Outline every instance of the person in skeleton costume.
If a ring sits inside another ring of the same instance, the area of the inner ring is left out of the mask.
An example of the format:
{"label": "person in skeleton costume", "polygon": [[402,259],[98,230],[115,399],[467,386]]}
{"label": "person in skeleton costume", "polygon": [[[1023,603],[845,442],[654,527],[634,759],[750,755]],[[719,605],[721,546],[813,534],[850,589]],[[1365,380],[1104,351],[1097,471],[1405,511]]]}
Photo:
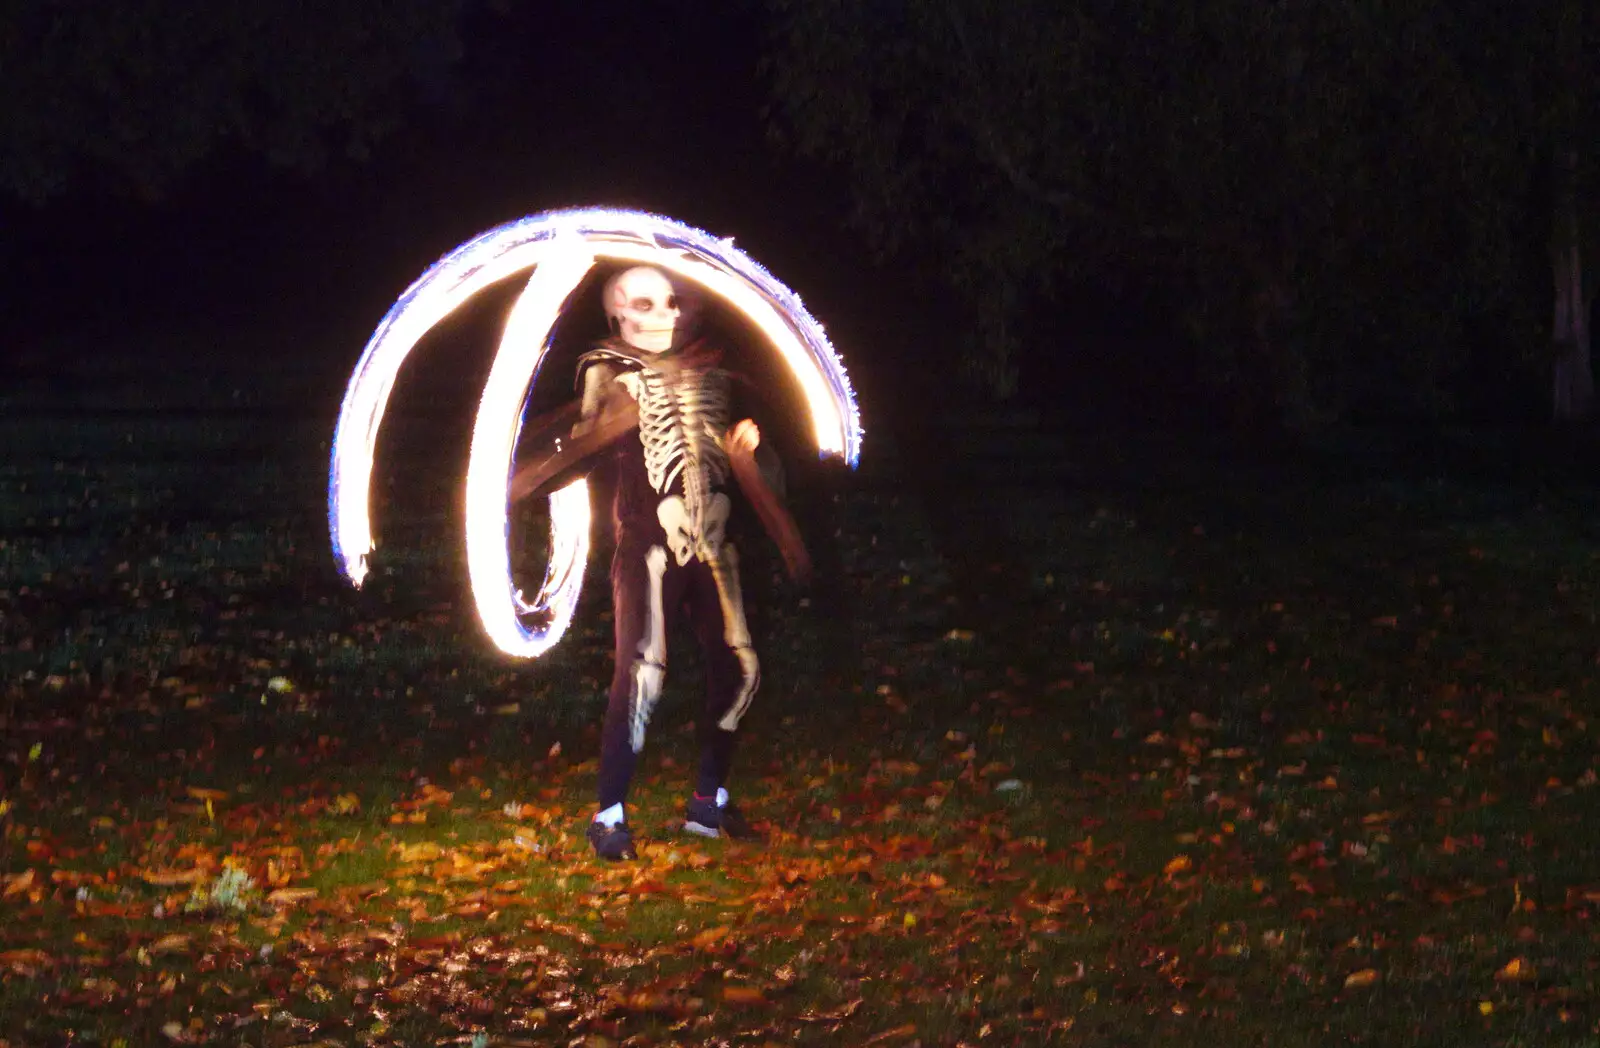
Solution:
{"label": "person in skeleton costume", "polygon": [[612,336],[579,359],[580,416],[570,433],[570,453],[583,453],[611,443],[615,469],[613,512],[616,544],[611,572],[615,639],[615,666],[602,730],[597,809],[586,834],[598,855],[615,861],[636,855],[624,802],[665,677],[668,631],[680,611],[686,612],[707,666],[705,707],[696,720],[701,762],[685,814],[685,829],[704,836],[746,838],[758,835],[730,800],[726,786],[737,730],[760,684],[760,667],[746,623],[736,547],[726,537],[732,482],[737,481],[778,543],[793,576],[801,579],[810,568],[796,530],[756,461],[758,449],[768,456],[755,423],[747,418],[730,427],[730,372],[722,367],[719,353],[687,337],[684,313],[668,276],[654,267],[638,266],[613,275],[602,293]]}

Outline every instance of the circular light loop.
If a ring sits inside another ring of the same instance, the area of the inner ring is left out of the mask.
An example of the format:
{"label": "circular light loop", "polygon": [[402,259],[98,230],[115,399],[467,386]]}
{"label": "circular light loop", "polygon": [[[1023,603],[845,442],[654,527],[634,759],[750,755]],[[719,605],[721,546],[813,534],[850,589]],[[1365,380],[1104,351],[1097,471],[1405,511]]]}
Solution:
{"label": "circular light loop", "polygon": [[587,485],[581,478],[550,495],[551,560],[538,596],[528,603],[515,588],[509,564],[507,491],[522,407],[548,350],[551,333],[569,297],[597,260],[658,266],[715,294],[757,327],[785,362],[804,395],[819,453],[857,464],[861,439],[859,414],[845,370],[823,331],[795,294],[732,243],[668,218],[625,209],[577,209],[543,213],[497,227],[458,247],[427,270],[395,303],[369,340],[348,385],[335,434],[329,480],[329,526],[335,556],[344,574],[359,588],[366,578],[371,550],[370,488],[377,434],[398,371],[416,344],[435,326],[478,292],[520,271],[534,270],[511,311],[475,419],[466,483],[466,541],[470,583],[481,621],[495,646],[512,655],[537,657],[558,641],[575,613],[587,559],[590,515]]}

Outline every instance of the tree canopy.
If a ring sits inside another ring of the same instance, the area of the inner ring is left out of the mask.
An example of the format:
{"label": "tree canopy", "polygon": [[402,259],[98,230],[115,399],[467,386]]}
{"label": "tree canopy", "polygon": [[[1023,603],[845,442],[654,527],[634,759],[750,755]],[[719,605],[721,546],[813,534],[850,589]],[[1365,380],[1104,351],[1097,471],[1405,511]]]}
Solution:
{"label": "tree canopy", "polygon": [[[1459,362],[1465,332],[1489,318],[1510,328],[1532,316],[1550,284],[1529,267],[1548,235],[1549,218],[1538,213],[1551,112],[1563,95],[1551,69],[1563,29],[1556,0],[1531,5],[1498,0],[1315,4],[1219,0],[1177,6],[1157,0],[892,0],[864,7],[839,0],[769,0],[775,16],[770,67],[776,126],[799,149],[837,164],[850,175],[859,218],[887,250],[909,242],[938,245],[955,283],[966,291],[983,338],[977,361],[997,392],[1015,388],[1022,304],[1087,271],[1131,271],[1179,290],[1191,331],[1201,334],[1215,382],[1257,392],[1257,408],[1291,417],[1374,392],[1425,406]],[[1590,118],[1589,100],[1567,98]]]}
{"label": "tree canopy", "polygon": [[227,144],[244,147],[285,166],[313,168],[335,155],[361,155],[398,122],[407,88],[443,74],[458,55],[457,23],[464,0],[375,0],[359,3],[320,3],[313,0],[261,0],[255,3],[194,3],[183,0],[132,0],[87,4],[63,0],[23,0],[0,11],[0,191],[38,201],[83,183],[108,184],[142,193],[160,192],[180,173]]}

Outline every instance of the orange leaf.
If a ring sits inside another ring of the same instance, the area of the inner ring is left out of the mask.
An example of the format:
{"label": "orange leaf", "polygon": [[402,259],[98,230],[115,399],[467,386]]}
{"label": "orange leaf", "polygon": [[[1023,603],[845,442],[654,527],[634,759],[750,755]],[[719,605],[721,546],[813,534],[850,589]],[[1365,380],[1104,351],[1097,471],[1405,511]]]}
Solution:
{"label": "orange leaf", "polygon": [[1533,966],[1523,959],[1518,957],[1513,959],[1497,972],[1494,978],[1498,981],[1525,981],[1535,978]]}
{"label": "orange leaf", "polygon": [[1344,983],[1344,989],[1357,989],[1371,986],[1379,980],[1379,973],[1374,969],[1368,968],[1349,974]]}
{"label": "orange leaf", "polygon": [[189,934],[183,933],[173,933],[164,936],[154,942],[148,949],[151,954],[159,954],[187,952],[190,948],[191,938]]}
{"label": "orange leaf", "polygon": [[722,995],[724,1001],[735,1004],[759,1004],[765,1001],[764,992],[758,987],[739,985],[730,985],[723,988]]}
{"label": "orange leaf", "polygon": [[860,1008],[864,1002],[863,998],[858,997],[848,1002],[840,1008],[825,1012],[818,1012],[808,1009],[799,1014],[798,1018],[807,1022],[824,1022],[833,1023],[840,1022],[853,1016]]}
{"label": "orange leaf", "polygon": [[317,897],[319,893],[317,889],[308,887],[296,888],[289,888],[285,887],[273,891],[266,896],[266,901],[271,904],[280,906],[293,905]]}
{"label": "orange leaf", "polygon": [[702,932],[693,937],[690,944],[697,949],[705,949],[719,942],[728,937],[730,930],[729,926],[718,926]]}
{"label": "orange leaf", "polygon": [[29,868],[21,873],[12,875],[3,875],[6,882],[2,897],[9,897],[26,892],[33,884],[35,880],[35,869]]}
{"label": "orange leaf", "polygon": [[654,990],[642,990],[618,995],[614,999],[619,1006],[629,1011],[641,1013],[657,1013],[673,1015],[685,1014],[693,1010],[686,1003],[678,1000],[669,994]]}
{"label": "orange leaf", "polygon": [[648,876],[633,880],[628,886],[628,891],[634,894],[655,894],[664,893],[669,890],[667,884],[658,877]]}
{"label": "orange leaf", "polygon": [[880,1033],[862,1043],[868,1045],[880,1044],[892,1039],[914,1036],[917,1032],[917,1028],[914,1024],[908,1023]]}
{"label": "orange leaf", "polygon": [[437,804],[448,804],[453,798],[453,792],[433,784],[427,784],[420,790],[417,803],[424,805]]}
{"label": "orange leaf", "polygon": [[1186,855],[1178,855],[1169,861],[1164,868],[1164,874],[1169,877],[1186,871],[1192,868],[1193,864],[1191,859]]}
{"label": "orange leaf", "polygon": [[141,879],[154,886],[170,886],[194,884],[204,879],[207,871],[199,867],[186,870],[145,870],[140,873]]}
{"label": "orange leaf", "polygon": [[52,967],[55,962],[50,955],[39,949],[14,949],[0,952],[0,965],[23,974],[35,969]]}

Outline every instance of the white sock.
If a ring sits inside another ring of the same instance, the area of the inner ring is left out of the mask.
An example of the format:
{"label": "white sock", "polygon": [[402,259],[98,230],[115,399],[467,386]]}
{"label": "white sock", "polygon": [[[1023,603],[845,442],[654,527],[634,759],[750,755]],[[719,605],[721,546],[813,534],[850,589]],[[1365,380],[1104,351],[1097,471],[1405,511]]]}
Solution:
{"label": "white sock", "polygon": [[730,798],[728,791],[724,788],[719,788],[716,795],[716,803],[718,808],[726,807]]}
{"label": "white sock", "polygon": [[608,828],[612,828],[623,822],[625,818],[623,805],[619,802],[598,813],[594,817],[594,821],[599,823]]}

